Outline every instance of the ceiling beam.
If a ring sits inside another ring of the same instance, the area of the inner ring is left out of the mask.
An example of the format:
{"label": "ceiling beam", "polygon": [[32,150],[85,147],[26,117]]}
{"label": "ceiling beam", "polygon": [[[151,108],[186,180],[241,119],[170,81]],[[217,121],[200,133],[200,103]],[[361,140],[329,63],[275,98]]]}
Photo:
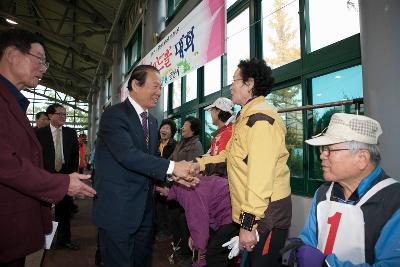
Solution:
{"label": "ceiling beam", "polygon": [[85,54],[89,57],[92,57],[99,60],[99,64],[102,61],[108,64],[112,64],[112,60],[91,50],[87,48],[85,44],[81,43],[76,43],[60,36],[58,34],[51,32],[31,23],[17,17],[12,16],[5,12],[0,10],[0,16],[11,19],[18,23],[16,26],[22,28],[32,31],[35,31],[55,41],[68,46],[75,50],[79,54]]}
{"label": "ceiling beam", "polygon": [[35,90],[29,89],[25,89],[25,91],[27,91],[33,94],[35,94],[44,97],[48,98],[48,99],[56,102],[60,102],[65,105],[72,107],[74,109],[76,109],[86,113],[88,113],[89,112],[75,105],[68,103],[70,102],[63,101],[59,99],[51,97],[45,94],[39,93]]}
{"label": "ceiling beam", "polygon": [[56,2],[76,11],[90,18],[90,20],[94,23],[99,24],[104,27],[108,29],[110,29],[112,25],[109,21],[104,18],[104,16],[99,16],[95,13],[92,13],[88,11],[87,10],[73,4],[65,1],[63,0],[55,0]]}
{"label": "ceiling beam", "polygon": [[44,20],[48,27],[51,32],[54,32],[54,30],[49,22],[46,18],[42,13],[35,0],[30,0],[31,4],[35,10],[36,12],[39,16],[40,17]]}

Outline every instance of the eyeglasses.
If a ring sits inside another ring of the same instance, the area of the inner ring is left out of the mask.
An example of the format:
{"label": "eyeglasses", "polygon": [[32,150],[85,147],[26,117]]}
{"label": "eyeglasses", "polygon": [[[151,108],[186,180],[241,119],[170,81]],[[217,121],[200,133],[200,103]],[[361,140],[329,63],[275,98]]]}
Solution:
{"label": "eyeglasses", "polygon": [[333,149],[328,146],[320,146],[319,148],[321,155],[323,152],[327,152],[327,156],[329,156],[331,152],[340,151],[349,150],[351,150],[347,148],[337,149]]}
{"label": "eyeglasses", "polygon": [[50,64],[45,58],[35,55],[31,53],[27,52],[27,54],[28,54],[39,59],[39,63],[44,67],[46,68],[46,71],[49,67],[49,63]]}
{"label": "eyeglasses", "polygon": [[241,78],[236,78],[235,80],[235,78],[231,80],[232,85],[235,81],[240,80],[244,80]]}
{"label": "eyeglasses", "polygon": [[68,114],[64,113],[58,112],[53,114],[55,114],[56,115],[61,116],[65,116]]}

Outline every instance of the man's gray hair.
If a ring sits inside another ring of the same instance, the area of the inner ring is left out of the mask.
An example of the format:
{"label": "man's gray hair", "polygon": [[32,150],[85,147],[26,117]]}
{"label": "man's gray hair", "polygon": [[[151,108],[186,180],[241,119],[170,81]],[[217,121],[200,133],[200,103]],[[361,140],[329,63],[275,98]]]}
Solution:
{"label": "man's gray hair", "polygon": [[371,162],[376,166],[380,163],[381,158],[380,151],[378,145],[374,144],[370,144],[354,141],[348,141],[350,142],[345,142],[348,148],[352,151],[364,150],[368,150],[368,151],[370,154],[371,158]]}

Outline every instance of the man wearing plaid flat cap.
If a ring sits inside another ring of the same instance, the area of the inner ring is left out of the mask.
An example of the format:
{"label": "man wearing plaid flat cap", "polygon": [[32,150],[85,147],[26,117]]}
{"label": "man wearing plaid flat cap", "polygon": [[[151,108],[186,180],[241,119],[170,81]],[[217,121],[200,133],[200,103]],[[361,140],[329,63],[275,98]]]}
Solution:
{"label": "man wearing plaid flat cap", "polygon": [[400,183],[386,174],[379,164],[381,156],[378,147],[378,138],[382,131],[379,122],[365,116],[341,113],[334,113],[331,118],[330,123],[326,131],[306,141],[309,145],[320,147],[320,156],[324,179],[326,183],[320,186],[314,196],[306,223],[298,239],[290,239],[287,248],[292,248],[284,256],[287,260],[296,262],[298,266],[314,267],[319,266],[400,266]]}

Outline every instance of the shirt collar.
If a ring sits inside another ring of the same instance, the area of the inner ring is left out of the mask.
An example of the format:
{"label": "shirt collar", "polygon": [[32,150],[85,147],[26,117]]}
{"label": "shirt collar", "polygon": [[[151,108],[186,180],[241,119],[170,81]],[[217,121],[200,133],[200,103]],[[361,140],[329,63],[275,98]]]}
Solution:
{"label": "shirt collar", "polygon": [[24,113],[26,113],[28,107],[30,103],[30,102],[14,85],[6,78],[0,74],[0,80],[10,92],[11,93],[13,94]]}
{"label": "shirt collar", "polygon": [[[59,128],[54,127],[50,122],[50,128],[52,133],[53,133]],[[58,127],[61,129],[62,129],[62,126]]]}
{"label": "shirt collar", "polygon": [[129,95],[128,94],[128,99],[134,108],[138,115],[139,115],[145,111],[147,112],[148,111],[144,109]]}

